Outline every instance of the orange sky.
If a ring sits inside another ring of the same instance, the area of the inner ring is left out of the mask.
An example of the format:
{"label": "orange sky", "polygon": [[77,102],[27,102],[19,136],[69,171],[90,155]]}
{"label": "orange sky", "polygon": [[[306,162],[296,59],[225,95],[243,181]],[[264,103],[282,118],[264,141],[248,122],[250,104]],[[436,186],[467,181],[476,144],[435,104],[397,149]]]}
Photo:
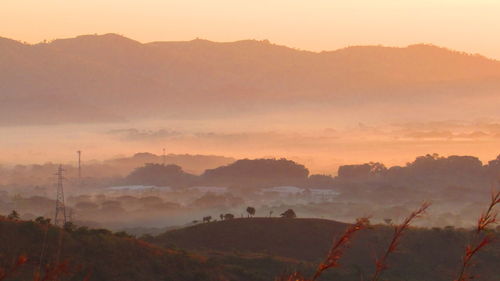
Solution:
{"label": "orange sky", "polygon": [[351,45],[371,45],[376,44],[400,46],[416,43],[430,43],[473,53],[480,53],[500,60],[500,0],[375,0],[255,0],[251,1],[231,0],[192,1],[184,0],[2,0],[0,6],[0,36],[35,43],[41,41],[84,34],[103,33],[119,33],[143,42],[155,41],[188,40],[198,37],[218,41],[231,41],[243,39],[267,39],[276,43],[309,50],[329,50]]}

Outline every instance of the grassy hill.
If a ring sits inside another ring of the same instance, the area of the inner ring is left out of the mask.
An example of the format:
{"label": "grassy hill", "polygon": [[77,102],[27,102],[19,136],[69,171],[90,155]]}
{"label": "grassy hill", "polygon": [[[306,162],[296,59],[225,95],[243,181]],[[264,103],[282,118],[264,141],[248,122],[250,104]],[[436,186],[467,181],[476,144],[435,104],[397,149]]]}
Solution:
{"label": "grassy hill", "polygon": [[152,242],[161,246],[182,248],[196,250],[213,250],[229,252],[233,251],[255,253],[265,253],[297,259],[313,261],[323,256],[321,253],[327,250],[330,246],[333,234],[342,232],[348,224],[320,219],[298,219],[262,218],[252,218],[250,219],[236,219],[228,221],[200,224],[167,232],[154,238]]}
{"label": "grassy hill", "polygon": [[[56,263],[59,237],[63,237],[60,262],[67,265],[62,268],[64,273],[59,280],[131,281],[176,280],[217,280],[256,281],[273,280],[277,276],[297,270],[309,276],[328,251],[333,237],[341,233],[347,225],[343,223],[320,219],[250,218],[200,224],[181,229],[169,231],[156,237],[147,237],[143,240],[132,238],[123,233],[112,233],[108,230],[73,227],[62,230],[56,227],[31,221],[21,221],[0,219],[0,280],[10,281],[33,280],[34,273],[40,264],[41,256],[42,273]],[[389,269],[384,277],[388,280],[431,280],[436,281],[453,280],[470,232],[451,228],[439,229],[427,229],[413,228],[403,237],[399,251],[393,254],[389,260]],[[359,281],[361,277],[366,279],[374,269],[373,259],[389,242],[392,230],[386,226],[375,226],[361,232],[357,235],[341,261],[341,267],[327,272],[320,280]],[[500,274],[497,264],[500,259],[500,247],[497,243],[490,245],[477,258],[473,269],[484,281],[494,281]],[[27,261],[7,278],[2,279],[1,270],[10,271],[19,257],[26,257]]]}
{"label": "grassy hill", "polygon": [[[170,248],[182,248],[210,255],[216,252],[221,260],[222,252],[232,255],[247,256],[257,253],[278,259],[289,260],[289,267],[315,264],[325,257],[332,243],[332,239],[342,233],[347,224],[328,220],[317,219],[250,218],[201,224],[167,232],[148,240],[153,243]],[[389,260],[390,267],[386,276],[388,280],[452,280],[459,267],[461,256],[468,241],[471,233],[467,230],[448,228],[443,229],[437,228],[432,229],[412,228],[403,238],[398,252],[394,253]],[[332,278],[337,276],[341,280],[359,280],[360,276],[369,276],[374,270],[373,259],[386,248],[392,235],[392,227],[378,225],[359,233],[354,239],[341,261],[341,268],[333,271]],[[497,263],[500,258],[500,244],[494,243],[478,256],[473,271],[481,275],[481,280],[496,280],[500,273]]]}
{"label": "grassy hill", "polygon": [[[211,251],[210,255],[189,252],[179,249],[174,250],[157,246],[131,237],[124,233],[113,233],[105,229],[89,229],[81,226],[63,230],[50,225],[29,221],[10,220],[0,217],[0,281],[53,281],[57,275],[59,281],[186,281],[192,280],[215,281],[260,281],[273,280],[277,275],[299,269],[303,272],[311,272],[315,265],[296,260],[262,254],[243,254]],[[57,263],[58,241],[62,234],[61,256]],[[16,266],[19,257],[26,258],[26,262]],[[35,273],[40,269],[40,279],[34,279]],[[6,272],[8,277],[2,276]]]}
{"label": "grassy hill", "polygon": [[[222,273],[222,268],[203,257],[198,255],[189,254],[183,251],[175,251],[160,248],[122,234],[114,234],[106,230],[90,230],[86,228],[78,228],[71,230],[62,230],[56,227],[44,225],[29,221],[16,221],[1,219],[0,224],[0,280],[7,281],[31,281],[42,257],[41,267],[42,277],[47,277],[47,272],[63,271],[60,281],[68,280],[121,281],[195,280],[227,280],[227,274]],[[28,258],[26,263],[21,266],[7,278],[2,279],[1,270],[8,272],[12,271],[16,260],[20,256]],[[57,250],[61,233],[62,241],[60,263],[57,263]],[[45,244],[44,251],[42,256],[42,248]]]}

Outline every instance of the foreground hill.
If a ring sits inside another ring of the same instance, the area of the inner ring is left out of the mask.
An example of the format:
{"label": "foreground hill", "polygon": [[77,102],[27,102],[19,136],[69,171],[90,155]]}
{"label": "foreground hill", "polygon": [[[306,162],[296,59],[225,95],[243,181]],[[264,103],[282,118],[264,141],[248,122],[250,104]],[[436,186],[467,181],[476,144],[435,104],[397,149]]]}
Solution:
{"label": "foreground hill", "polygon": [[[303,272],[311,272],[315,265],[295,260],[260,254],[213,253],[209,256],[189,253],[180,249],[174,250],[162,248],[131,237],[122,232],[114,233],[104,229],[90,229],[83,227],[71,227],[63,230],[45,223],[11,220],[0,217],[0,280],[5,281],[57,280],[66,281],[173,281],[211,281],[269,281],[286,272],[297,269]],[[57,259],[60,237],[62,237],[61,257]],[[35,272],[39,272],[40,279],[34,279]]]}
{"label": "foreground hill", "polygon": [[[42,279],[49,276],[44,272],[61,272],[61,280],[128,281],[189,280],[227,280],[220,267],[210,262],[198,255],[192,255],[182,251],[165,250],[126,236],[113,234],[106,230],[91,230],[84,228],[61,231],[57,228],[32,222],[14,221],[2,219],[0,223],[0,269],[8,272],[13,269],[16,258],[24,255],[27,259],[26,263],[13,272],[5,281],[31,280],[37,268],[41,269],[42,280],[55,280],[50,278]],[[57,262],[57,250],[61,233],[62,243],[60,262],[66,266],[52,268]],[[38,266],[42,258],[42,266]]]}
{"label": "foreground hill", "polygon": [[[0,106],[0,119],[2,124],[31,124],[120,121],[146,117],[228,116],[282,110],[289,113],[289,107],[299,110],[298,103],[307,107],[317,103],[337,110],[372,109],[382,114],[388,114],[382,109],[411,104],[411,113],[419,109],[439,112],[450,98],[457,100],[474,94],[474,103],[467,108],[472,115],[477,106],[484,113],[490,109],[500,85],[500,62],[429,45],[415,45],[404,48],[392,48],[376,46],[352,47],[335,51],[318,53],[298,50],[261,41],[248,40],[228,43],[219,43],[202,40],[183,42],[156,42],[144,44],[115,34],[88,35],[33,45],[24,44],[0,37],[0,88],[2,95]],[[466,115],[462,108],[457,114]],[[454,108],[447,103],[447,111]]]}
{"label": "foreground hill", "polygon": [[292,219],[270,218],[252,218],[250,219],[236,219],[228,221],[207,223],[167,232],[154,238],[153,243],[164,246],[172,246],[194,250],[240,251],[254,253],[267,253],[285,257],[313,261],[322,257],[321,253],[328,249],[333,234],[343,231],[348,224],[333,221],[318,219]]}
{"label": "foreground hill", "polygon": [[[150,242],[163,246],[174,248],[184,248],[205,253],[219,252],[249,254],[258,253],[301,261],[308,263],[321,261],[326,255],[332,243],[332,237],[338,236],[345,228],[346,224],[328,220],[312,219],[250,218],[201,224],[167,232],[154,238],[150,238]],[[387,273],[387,278],[391,280],[452,280],[459,267],[461,257],[470,235],[468,231],[450,228],[442,229],[422,229],[416,228],[410,230],[402,240],[400,250],[389,260],[390,268]],[[342,266],[337,273],[345,280],[359,280],[360,275],[367,276],[374,270],[373,260],[376,254],[380,254],[388,244],[393,231],[390,227],[376,226],[374,228],[366,230],[355,237],[341,262]],[[500,274],[500,269],[496,264],[500,258],[500,245],[496,242],[479,255],[474,270],[480,274],[482,280],[495,280]]]}

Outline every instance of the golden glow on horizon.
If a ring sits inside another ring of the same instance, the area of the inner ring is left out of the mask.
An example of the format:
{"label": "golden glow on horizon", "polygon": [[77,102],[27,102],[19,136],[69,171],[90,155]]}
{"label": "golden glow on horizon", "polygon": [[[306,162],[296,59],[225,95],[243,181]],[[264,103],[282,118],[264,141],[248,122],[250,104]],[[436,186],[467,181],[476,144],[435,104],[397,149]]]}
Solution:
{"label": "golden glow on horizon", "polygon": [[312,1],[285,0],[251,1],[225,0],[202,1],[178,0],[64,0],[3,0],[0,6],[0,36],[33,43],[58,38],[73,37],[77,35],[99,33],[119,33],[142,42],[159,41],[190,40],[198,37],[218,41],[232,41],[244,39],[267,39],[278,44],[316,51],[337,49],[350,45],[382,45],[403,46],[416,43],[431,43],[450,48],[500,59],[500,17],[500,0],[369,0],[347,1],[320,0]]}

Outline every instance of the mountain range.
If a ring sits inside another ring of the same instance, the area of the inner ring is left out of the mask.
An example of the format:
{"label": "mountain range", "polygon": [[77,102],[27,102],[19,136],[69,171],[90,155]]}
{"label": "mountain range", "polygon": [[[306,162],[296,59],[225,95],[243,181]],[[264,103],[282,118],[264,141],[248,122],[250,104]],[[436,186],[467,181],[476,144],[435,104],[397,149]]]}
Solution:
{"label": "mountain range", "polygon": [[500,87],[500,62],[478,55],[473,55],[425,44],[413,45],[403,48],[376,46],[356,46],[332,51],[312,52],[276,45],[266,41],[249,40],[221,43],[198,39],[184,42],[161,42],[141,43],[116,34],[88,35],[31,45],[0,37],[0,125],[34,125],[47,124],[120,122],[151,118],[157,119],[211,117],[224,118],[249,114],[259,114],[269,112],[297,112],[317,107],[327,108],[333,112],[347,111],[362,116],[371,114],[381,118],[389,114],[385,109],[399,110],[410,116],[419,114],[438,117],[441,112],[450,117],[468,114],[474,116],[480,108],[483,114],[496,112]]}

